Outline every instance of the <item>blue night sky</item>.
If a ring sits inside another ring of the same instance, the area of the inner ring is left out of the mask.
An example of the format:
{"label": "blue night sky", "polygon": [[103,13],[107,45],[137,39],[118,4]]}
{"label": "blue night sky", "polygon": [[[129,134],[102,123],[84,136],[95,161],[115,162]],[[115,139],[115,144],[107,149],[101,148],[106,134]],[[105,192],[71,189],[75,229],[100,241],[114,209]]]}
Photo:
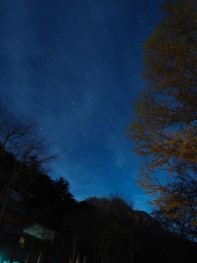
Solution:
{"label": "blue night sky", "polygon": [[161,18],[159,8],[161,1],[156,0],[18,0],[0,0],[0,84],[1,100],[18,116],[24,115],[32,117],[38,122],[41,134],[45,136],[50,142],[55,142],[52,150],[62,153],[60,158],[52,164],[53,171],[49,174],[54,178],[62,176],[70,182],[70,189],[76,199],[81,200],[91,196],[107,196],[111,193],[119,194],[133,202],[135,209],[150,210],[146,204],[147,198],[144,191],[139,188],[135,181],[139,173],[139,159],[133,151],[132,142],[125,136],[125,132],[133,113],[133,103],[140,90],[144,88],[145,84],[140,75],[143,65],[143,45],[150,34]]}

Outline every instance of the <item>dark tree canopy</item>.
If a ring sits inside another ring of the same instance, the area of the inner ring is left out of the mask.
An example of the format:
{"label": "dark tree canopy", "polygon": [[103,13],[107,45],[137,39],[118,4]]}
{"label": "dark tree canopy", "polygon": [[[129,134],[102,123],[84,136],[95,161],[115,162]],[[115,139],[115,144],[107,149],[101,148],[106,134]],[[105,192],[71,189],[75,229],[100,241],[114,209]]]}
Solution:
{"label": "dark tree canopy", "polygon": [[55,159],[58,156],[55,154],[51,154],[50,151],[48,142],[43,137],[39,136],[38,132],[38,127],[34,121],[28,120],[19,120],[15,115],[11,114],[4,108],[0,106],[0,197],[2,201],[0,212],[0,219],[3,218],[7,205],[10,194],[11,189],[15,189],[22,193],[23,193],[27,190],[28,186],[35,182],[40,173],[42,173],[46,168],[45,164]]}

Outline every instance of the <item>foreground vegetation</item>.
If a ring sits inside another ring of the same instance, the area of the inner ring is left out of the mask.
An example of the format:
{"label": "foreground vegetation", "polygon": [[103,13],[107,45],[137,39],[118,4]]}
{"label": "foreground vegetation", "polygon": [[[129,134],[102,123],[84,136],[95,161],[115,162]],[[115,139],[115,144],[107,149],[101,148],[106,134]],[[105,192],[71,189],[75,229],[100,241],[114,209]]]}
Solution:
{"label": "foreground vegetation", "polygon": [[[144,77],[147,82],[147,88],[141,95],[136,104],[136,115],[128,130],[128,134],[136,143],[136,150],[144,159],[139,180],[141,186],[145,188],[148,194],[152,194],[154,198],[153,205],[153,212],[154,218],[142,211],[134,211],[128,204],[118,197],[108,198],[90,198],[82,202],[77,202],[69,191],[69,184],[63,177],[53,181],[47,173],[46,163],[56,158],[56,154],[51,154],[47,142],[37,134],[36,125],[31,121],[19,121],[2,109],[0,114],[0,245],[12,247],[12,253],[19,244],[19,238],[25,238],[24,229],[36,223],[52,229],[56,234],[52,243],[45,243],[44,239],[28,247],[38,252],[38,263],[41,256],[43,262],[75,262],[116,263],[175,262],[186,263],[193,262],[196,257],[197,218],[196,203],[197,184],[196,177],[197,165],[196,103],[197,99],[196,88],[196,52],[195,48],[196,36],[196,14],[194,1],[187,1],[168,2],[162,7],[165,12],[165,16],[145,45],[145,64]],[[10,206],[10,198],[13,193],[22,195],[23,199],[17,209]],[[10,252],[10,263],[15,260]],[[21,248],[27,248],[24,241]]]}
{"label": "foreground vegetation", "polygon": [[[11,248],[8,256],[10,262],[14,262],[14,253],[20,244],[22,239],[24,244],[20,247],[24,252],[27,248],[27,261],[34,263],[39,260],[42,254],[42,262],[74,262],[81,259],[84,262],[111,263],[142,262],[192,262],[192,259],[195,255],[196,244],[177,235],[164,230],[158,222],[145,212],[141,211],[134,211],[128,204],[118,197],[104,198],[90,198],[82,202],[77,202],[73,197],[69,190],[69,184],[65,179],[61,178],[53,180],[49,177],[45,168],[46,162],[54,159],[55,155],[48,154],[48,143],[43,139],[36,135],[35,130],[36,126],[29,122],[22,122],[11,116],[4,111],[2,115],[0,126],[0,137],[1,141],[0,156],[0,207],[1,211],[0,226],[0,251],[2,245]],[[30,243],[24,243],[26,235],[23,230],[35,224],[39,224],[55,231],[55,239],[51,242],[45,242],[44,237],[40,240],[33,238]],[[36,261],[31,261],[28,253],[33,252],[37,253],[37,257]],[[14,202],[16,206],[10,206],[10,199],[13,193],[16,195]],[[18,192],[23,197],[22,201],[17,200]]]}
{"label": "foreground vegetation", "polygon": [[152,204],[155,211],[155,215],[160,219],[167,228],[177,232],[183,237],[192,239],[196,239],[197,235],[197,213],[196,204],[197,182],[196,178],[197,166],[197,115],[196,64],[197,60],[196,53],[196,34],[197,30],[196,17],[197,11],[195,2],[191,0],[181,0],[177,1],[166,1],[162,8],[164,15],[163,19],[153,32],[145,45],[145,54],[144,58],[145,64],[143,75],[147,85],[145,91],[141,94],[136,103],[135,118],[133,118],[128,130],[128,135],[135,143],[135,149],[142,159],[141,173],[139,180],[140,185],[145,189],[147,193],[152,195],[154,200]]}

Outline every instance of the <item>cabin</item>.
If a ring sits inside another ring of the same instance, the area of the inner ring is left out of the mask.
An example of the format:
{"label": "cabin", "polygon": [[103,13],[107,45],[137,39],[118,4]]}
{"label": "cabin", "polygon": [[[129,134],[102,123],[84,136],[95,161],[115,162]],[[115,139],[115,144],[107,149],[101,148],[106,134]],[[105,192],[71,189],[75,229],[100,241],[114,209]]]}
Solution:
{"label": "cabin", "polygon": [[36,263],[42,260],[44,262],[50,262],[46,259],[51,252],[51,247],[55,239],[56,232],[49,228],[45,226],[38,223],[34,223],[30,225],[26,226],[25,223],[25,214],[24,197],[18,192],[14,189],[8,189],[9,196],[5,207],[5,201],[1,196],[0,201],[0,209],[1,213],[0,226],[0,263],[10,263],[8,262],[17,263]]}

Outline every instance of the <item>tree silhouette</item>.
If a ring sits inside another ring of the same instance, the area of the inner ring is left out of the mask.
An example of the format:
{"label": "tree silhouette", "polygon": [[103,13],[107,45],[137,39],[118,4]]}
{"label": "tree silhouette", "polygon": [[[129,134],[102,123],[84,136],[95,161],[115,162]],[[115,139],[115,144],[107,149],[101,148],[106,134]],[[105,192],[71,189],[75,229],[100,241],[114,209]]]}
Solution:
{"label": "tree silhouette", "polygon": [[12,189],[18,190],[22,194],[28,186],[32,184],[37,178],[40,173],[44,171],[45,164],[55,159],[57,155],[55,154],[51,154],[49,150],[49,145],[46,140],[38,135],[37,130],[37,125],[33,121],[29,120],[19,120],[13,115],[7,112],[5,109],[1,108],[0,111],[0,180],[0,198],[1,204],[0,215],[0,219],[2,219],[4,215],[10,196]]}

